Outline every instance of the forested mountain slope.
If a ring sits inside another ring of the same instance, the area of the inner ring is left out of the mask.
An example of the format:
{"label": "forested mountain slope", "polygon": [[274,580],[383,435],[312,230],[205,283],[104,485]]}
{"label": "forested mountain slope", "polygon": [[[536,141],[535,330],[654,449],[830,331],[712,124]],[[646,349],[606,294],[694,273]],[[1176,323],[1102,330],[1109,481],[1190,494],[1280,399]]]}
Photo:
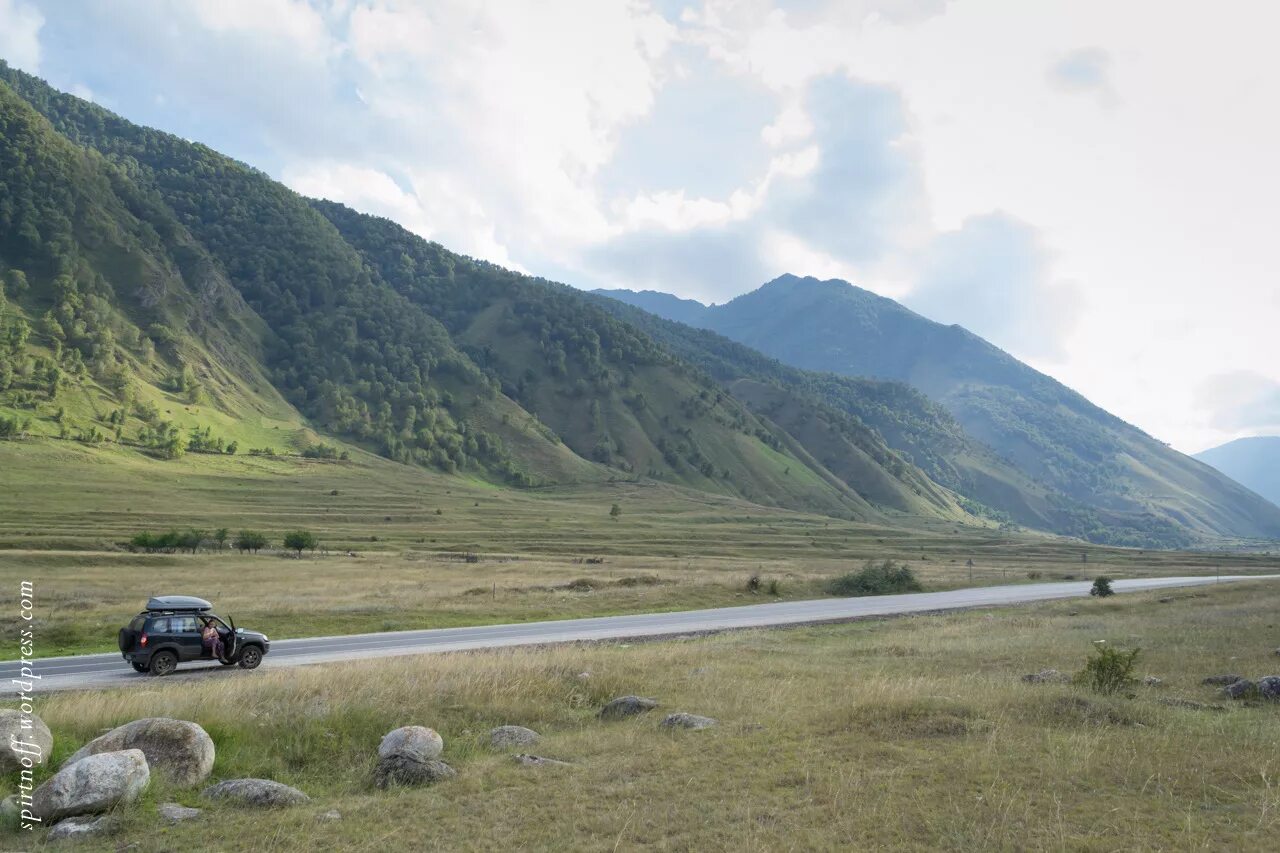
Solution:
{"label": "forested mountain slope", "polygon": [[[6,363],[21,381],[0,392],[0,410],[14,412],[13,427],[47,432],[60,400],[36,393],[52,367],[74,369],[75,354],[41,351],[39,316],[52,305],[74,323],[75,300],[59,290],[59,275],[68,268],[99,314],[74,329],[75,352],[95,366],[75,373],[77,394],[92,388],[95,402],[77,415],[89,430],[120,426],[112,438],[128,443],[146,436],[129,396],[144,386],[181,425],[165,424],[165,435],[203,448],[196,436],[206,418],[240,431],[249,403],[272,414],[253,435],[303,447],[331,434],[407,463],[475,473],[520,485],[625,476],[649,476],[771,504],[874,519],[889,510],[963,519],[952,497],[892,454],[868,464],[862,478],[840,477],[811,456],[797,440],[636,328],[609,315],[578,291],[455,255],[388,222],[303,198],[261,173],[198,144],[139,126],[0,64],[0,89],[10,122],[0,143],[14,186],[5,196],[1,262],[23,292],[8,300],[15,330]],[[159,353],[143,361],[120,349],[107,359],[91,338],[106,326],[109,313],[130,346]],[[159,279],[173,292],[161,311],[145,292]],[[207,374],[209,394],[189,388]],[[57,206],[51,213],[30,199],[44,198]],[[112,386],[104,384],[113,370],[123,377]],[[31,235],[45,251],[37,257]]]}
{"label": "forested mountain slope", "polygon": [[[1080,531],[1093,540],[1118,544],[1179,546],[1188,544],[1197,536],[1280,537],[1280,511],[1223,475],[1171,449],[962,328],[934,323],[893,301],[842,282],[784,276],[723,305],[707,307],[699,324],[794,366],[808,370],[908,383],[945,408],[970,438],[990,448],[1001,459],[1048,492],[1054,514],[1072,517],[1054,528]],[[614,291],[611,296],[655,307],[672,306],[650,295],[641,300]],[[887,429],[884,433],[896,447],[906,448],[906,438]],[[931,472],[945,482],[945,473]],[[999,507],[998,499],[983,501]]]}

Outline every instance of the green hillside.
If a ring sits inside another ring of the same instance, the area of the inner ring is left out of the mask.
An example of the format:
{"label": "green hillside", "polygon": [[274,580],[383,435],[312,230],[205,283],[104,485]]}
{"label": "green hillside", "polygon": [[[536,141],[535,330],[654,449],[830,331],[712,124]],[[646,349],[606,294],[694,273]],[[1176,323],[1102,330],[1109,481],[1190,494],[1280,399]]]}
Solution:
{"label": "green hillside", "polygon": [[[700,325],[803,370],[889,382],[865,382],[852,396],[869,395],[877,403],[854,405],[863,421],[874,426],[893,447],[907,452],[938,482],[1022,522],[1104,543],[1182,548],[1200,537],[1274,538],[1280,535],[1280,511],[1222,475],[1171,449],[962,328],[931,322],[893,301],[842,282],[785,276],[698,316]],[[691,311],[682,301],[614,292],[613,297],[686,316]],[[905,383],[922,392],[936,405],[921,406],[892,383]]]}
{"label": "green hillside", "polygon": [[450,253],[386,221],[301,197],[255,170],[195,143],[141,127],[0,64],[7,188],[0,259],[11,281],[0,406],[8,432],[117,443],[165,457],[188,452],[319,452],[338,456],[352,445],[400,462],[522,486],[651,477],[766,504],[869,520],[890,512],[965,518],[948,494],[890,452],[834,472],[777,423],[758,415],[723,387],[636,328],[615,318],[578,291]]}

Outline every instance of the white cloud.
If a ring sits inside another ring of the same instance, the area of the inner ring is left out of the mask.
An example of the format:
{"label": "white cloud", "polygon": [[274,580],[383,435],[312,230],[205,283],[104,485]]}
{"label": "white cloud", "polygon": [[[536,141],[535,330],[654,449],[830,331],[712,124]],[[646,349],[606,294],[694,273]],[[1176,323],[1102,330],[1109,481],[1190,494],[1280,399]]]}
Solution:
{"label": "white cloud", "polygon": [[1197,391],[1198,400],[1207,416],[1210,425],[1235,434],[1256,434],[1280,432],[1280,381],[1251,370],[1242,370],[1212,375],[1203,381]]}
{"label": "white cloud", "polygon": [[0,0],[0,58],[31,73],[39,72],[41,58],[40,31],[45,22],[42,14],[35,8],[20,0]]}
{"label": "white cloud", "polygon": [[1063,54],[1049,66],[1046,75],[1050,85],[1062,91],[1093,94],[1106,106],[1113,106],[1118,100],[1112,81],[1112,57],[1108,52],[1099,48],[1079,48]]}

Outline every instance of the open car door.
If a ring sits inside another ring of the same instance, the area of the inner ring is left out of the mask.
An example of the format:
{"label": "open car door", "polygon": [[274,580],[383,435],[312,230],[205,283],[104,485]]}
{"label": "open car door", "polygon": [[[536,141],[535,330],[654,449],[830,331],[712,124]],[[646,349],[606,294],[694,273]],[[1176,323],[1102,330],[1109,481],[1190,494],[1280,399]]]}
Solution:
{"label": "open car door", "polygon": [[234,623],[234,619],[228,619],[229,634],[224,640],[224,663],[233,663],[239,651],[237,647],[238,641],[238,637]]}

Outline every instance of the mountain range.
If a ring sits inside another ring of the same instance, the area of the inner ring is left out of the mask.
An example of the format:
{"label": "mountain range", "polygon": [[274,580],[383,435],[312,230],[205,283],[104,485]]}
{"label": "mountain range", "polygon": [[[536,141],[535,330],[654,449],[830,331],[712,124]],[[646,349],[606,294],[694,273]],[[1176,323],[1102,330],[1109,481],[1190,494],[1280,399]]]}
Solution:
{"label": "mountain range", "polygon": [[[923,438],[865,410],[857,414],[938,482],[1023,524],[1117,544],[1189,544],[1196,535],[1273,537],[1278,517],[1276,507],[1222,473],[1174,450],[960,326],[935,323],[894,301],[844,282],[785,275],[722,305],[708,306],[656,292],[596,291],[601,295],[719,335],[812,374],[905,384],[937,404],[931,414],[914,418],[938,430],[940,408],[951,420],[945,443],[936,435]],[[895,407],[900,413],[909,396],[899,390]]]}
{"label": "mountain range", "polygon": [[298,194],[251,167],[174,135],[140,126],[0,63],[0,437],[35,435],[168,458],[190,453],[242,452],[336,455],[357,446],[401,462],[518,487],[650,478],[772,505],[867,521],[912,517],[960,523],[1012,523],[1112,544],[1177,547],[1210,538],[1280,537],[1280,511],[1207,466],[1176,453],[958,327],[942,327],[848,284],[785,277],[716,309],[658,294],[617,294],[632,305],[458,255],[391,222]]}
{"label": "mountain range", "polygon": [[1220,446],[1196,454],[1195,458],[1215,468],[1275,504],[1280,506],[1280,436],[1261,436],[1237,439]]}

